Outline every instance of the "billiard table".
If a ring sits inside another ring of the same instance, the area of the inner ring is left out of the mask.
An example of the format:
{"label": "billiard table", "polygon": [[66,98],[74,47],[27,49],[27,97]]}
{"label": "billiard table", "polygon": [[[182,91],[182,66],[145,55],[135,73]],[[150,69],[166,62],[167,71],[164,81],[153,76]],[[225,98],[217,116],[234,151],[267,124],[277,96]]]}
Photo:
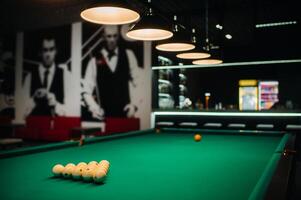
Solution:
{"label": "billiard table", "polygon": [[[148,200],[161,199],[183,199],[187,200],[204,199],[208,200],[215,199],[265,199],[266,192],[291,134],[286,132],[266,131],[213,130],[162,128],[158,133],[155,129],[140,131],[130,132],[103,137],[90,138],[86,139],[84,145],[79,146],[77,141],[69,141],[34,147],[29,147],[17,150],[4,151],[0,152],[0,167],[1,199],[82,199],[113,200],[130,199]],[[98,184],[53,177],[51,170],[53,165],[57,163],[65,164],[69,163],[88,162],[94,160],[99,161],[104,159],[110,161],[111,167],[105,183]],[[203,139],[199,142],[193,141],[195,132],[201,134]]]}

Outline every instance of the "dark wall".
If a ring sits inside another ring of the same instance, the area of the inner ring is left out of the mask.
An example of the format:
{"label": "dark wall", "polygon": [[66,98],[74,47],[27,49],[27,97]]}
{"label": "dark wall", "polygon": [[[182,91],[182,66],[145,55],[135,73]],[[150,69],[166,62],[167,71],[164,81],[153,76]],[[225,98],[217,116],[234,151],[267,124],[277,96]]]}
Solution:
{"label": "dark wall", "polygon": [[[11,32],[31,30],[45,28],[70,24],[74,22],[81,21],[80,12],[86,8],[93,6],[93,5],[105,2],[104,0],[28,0],[24,1],[20,0],[0,0],[0,32]],[[131,5],[138,10],[141,3],[137,0],[123,0],[127,2],[130,1]]]}

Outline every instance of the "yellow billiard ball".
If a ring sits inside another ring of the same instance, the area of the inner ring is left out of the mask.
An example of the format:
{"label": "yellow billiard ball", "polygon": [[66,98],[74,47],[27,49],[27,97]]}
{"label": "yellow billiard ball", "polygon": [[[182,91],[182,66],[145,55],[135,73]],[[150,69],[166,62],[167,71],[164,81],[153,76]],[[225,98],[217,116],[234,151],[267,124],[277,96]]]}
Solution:
{"label": "yellow billiard ball", "polygon": [[199,142],[202,138],[203,137],[199,134],[195,134],[194,136],[194,140],[197,142]]}
{"label": "yellow billiard ball", "polygon": [[64,166],[60,164],[56,164],[52,169],[52,173],[56,176],[61,176],[64,170]]}
{"label": "yellow billiard ball", "polygon": [[95,183],[100,183],[104,182],[104,179],[105,181],[107,175],[106,174],[106,173],[103,169],[99,168],[95,170],[93,175],[93,179]]}

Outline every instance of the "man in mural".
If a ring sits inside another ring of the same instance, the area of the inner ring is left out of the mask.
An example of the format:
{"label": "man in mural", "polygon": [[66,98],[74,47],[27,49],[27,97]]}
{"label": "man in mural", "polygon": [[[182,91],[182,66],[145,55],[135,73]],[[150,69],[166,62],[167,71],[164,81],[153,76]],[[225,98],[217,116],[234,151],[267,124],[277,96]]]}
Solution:
{"label": "man in mural", "polygon": [[57,51],[56,41],[53,36],[49,35],[44,37],[41,42],[41,62],[38,66],[33,68],[30,74],[26,76],[24,87],[28,89],[29,99],[27,105],[26,115],[52,115],[50,116],[59,115],[65,115],[64,102],[64,70],[63,65],[60,65],[55,62]]}
{"label": "man in mural", "polygon": [[119,36],[119,30],[118,26],[104,26],[104,31],[103,38],[105,42],[104,46],[98,51],[94,55],[89,61],[87,67],[83,82],[84,88],[83,97],[88,109],[94,118],[101,119],[105,116],[108,117],[134,117],[137,110],[137,105],[132,100],[131,96],[134,92],[133,91],[136,87],[137,70],[139,72],[137,60],[132,50],[126,49],[118,44]]}
{"label": "man in mural", "polygon": [[[4,43],[5,40],[4,37],[0,36],[0,116],[14,117],[14,64],[14,60],[13,53],[11,49],[6,49]],[[8,39],[8,41],[12,42],[13,43],[12,41]]]}

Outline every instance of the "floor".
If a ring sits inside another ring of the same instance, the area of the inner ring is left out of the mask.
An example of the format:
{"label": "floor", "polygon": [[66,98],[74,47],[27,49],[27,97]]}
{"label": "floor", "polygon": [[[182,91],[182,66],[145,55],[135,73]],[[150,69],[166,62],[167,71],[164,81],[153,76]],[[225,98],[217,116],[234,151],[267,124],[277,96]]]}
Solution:
{"label": "floor", "polygon": [[293,189],[292,196],[291,200],[300,200],[301,198],[301,161],[299,161],[296,163],[296,167],[295,182],[295,187]]}
{"label": "floor", "polygon": [[298,132],[296,135],[296,139],[295,148],[297,152],[296,157],[295,169],[294,182],[294,186],[292,190],[292,198],[289,200],[300,200],[301,198],[301,135],[300,131],[298,135]]}

